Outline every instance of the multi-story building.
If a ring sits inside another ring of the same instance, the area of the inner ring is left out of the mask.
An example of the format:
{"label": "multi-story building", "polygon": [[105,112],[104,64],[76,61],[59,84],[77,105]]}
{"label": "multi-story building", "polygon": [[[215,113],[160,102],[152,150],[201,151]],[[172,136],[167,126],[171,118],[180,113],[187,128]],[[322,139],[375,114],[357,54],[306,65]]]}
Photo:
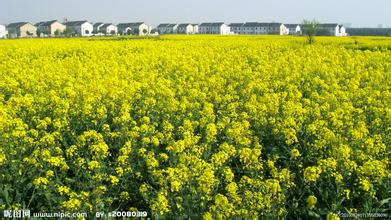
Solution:
{"label": "multi-story building", "polygon": [[230,28],[230,27],[223,22],[216,22],[214,23],[202,23],[199,27],[199,33],[202,34],[214,34],[227,35],[231,33]]}
{"label": "multi-story building", "polygon": [[301,35],[301,26],[298,24],[285,24],[286,28],[287,27],[289,34],[290,35]]}
{"label": "multi-story building", "polygon": [[236,34],[243,34],[243,27],[244,23],[233,23],[229,24],[231,32],[235,33]]}
{"label": "multi-story building", "polygon": [[177,29],[178,25],[177,24],[163,23],[164,24],[160,24],[157,26],[157,30],[159,34],[175,34],[177,33]]}
{"label": "multi-story building", "polygon": [[36,27],[32,24],[28,22],[19,22],[17,23],[12,23],[7,26],[8,34],[10,38],[15,38],[19,37],[21,38],[32,37],[36,37],[37,35],[37,27]]}
{"label": "multi-story building", "polygon": [[6,38],[7,36],[7,30],[5,25],[1,25],[0,23],[0,38]]}
{"label": "multi-story building", "polygon": [[42,36],[55,36],[59,35],[64,32],[64,31],[66,28],[66,26],[58,21],[56,20],[51,20],[53,21],[48,21],[40,22],[35,25],[37,28],[37,32]]}
{"label": "multi-story building", "polygon": [[193,34],[195,33],[194,28],[194,26],[192,24],[188,23],[182,23],[184,24],[179,24],[177,28],[177,33],[180,34]]}
{"label": "multi-story building", "polygon": [[66,22],[65,24],[70,33],[73,34],[85,37],[86,36],[92,36],[93,34],[93,24],[87,21],[72,21],[70,22]]}

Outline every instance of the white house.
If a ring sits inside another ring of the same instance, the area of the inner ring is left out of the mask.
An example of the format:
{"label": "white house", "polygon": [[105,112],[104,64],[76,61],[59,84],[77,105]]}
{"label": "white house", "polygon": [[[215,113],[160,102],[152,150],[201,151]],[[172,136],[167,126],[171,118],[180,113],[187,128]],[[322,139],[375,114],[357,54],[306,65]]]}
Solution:
{"label": "white house", "polygon": [[281,23],[277,23],[273,22],[274,23],[260,23],[262,28],[263,26],[266,30],[266,34],[272,34],[283,35],[287,35],[289,34],[289,30],[288,29],[285,25]]}
{"label": "white house", "polygon": [[222,22],[217,22],[215,23],[202,23],[199,27],[199,33],[202,34],[214,34],[227,35],[231,33],[230,28],[229,26]]}
{"label": "white house", "polygon": [[130,23],[121,23],[117,25],[118,31],[119,34],[122,35],[131,35],[132,33],[132,29],[130,25]]}
{"label": "white house", "polygon": [[151,30],[152,30],[152,27],[143,22],[137,22],[133,23],[129,23],[131,30],[132,28],[133,34],[142,36],[143,35],[149,35]]}
{"label": "white house", "polygon": [[268,23],[250,22],[245,22],[241,27],[237,27],[237,31],[238,29],[240,34],[268,34],[273,35],[271,34],[278,35],[287,35],[289,32],[288,28],[283,24],[281,23]]}
{"label": "white house", "polygon": [[118,27],[116,25],[109,23],[107,23],[100,27],[101,34],[102,33],[108,35],[117,35],[118,31]]}
{"label": "white house", "polygon": [[93,26],[93,33],[96,34],[100,35],[102,34],[101,29],[101,27],[105,24],[101,22],[96,22],[98,23],[94,23]]}
{"label": "white house", "polygon": [[152,29],[152,27],[143,22],[137,22],[133,23],[121,23],[117,25],[118,28],[118,32],[122,35],[149,35]]}
{"label": "white house", "polygon": [[267,34],[268,32],[267,28],[266,26],[262,26],[261,23],[257,22],[247,22],[243,24],[242,25],[239,29],[238,27],[240,35],[241,34],[248,34],[246,35],[253,34]]}
{"label": "white house", "polygon": [[318,35],[335,36],[347,36],[346,31],[345,26],[334,23],[326,23],[324,24],[319,24],[317,33]]}
{"label": "white house", "polygon": [[347,36],[346,27],[345,29],[344,25],[339,25],[339,36]]}
{"label": "white house", "polygon": [[6,38],[7,37],[7,33],[6,26],[5,25],[1,25],[0,23],[0,38]]}
{"label": "white house", "polygon": [[301,35],[301,28],[299,24],[285,24],[286,28],[287,27],[289,34],[290,35]]}
{"label": "white house", "polygon": [[163,24],[159,24],[156,28],[159,34],[164,34],[168,31],[166,30],[168,25],[170,24],[168,23],[161,23]]}
{"label": "white house", "polygon": [[164,24],[159,24],[157,27],[158,33],[161,34],[173,34],[177,33],[177,29],[178,25],[176,24],[162,23]]}
{"label": "white house", "polygon": [[231,32],[235,33],[236,34],[243,34],[243,27],[244,23],[232,23],[228,26],[230,26]]}
{"label": "white house", "polygon": [[184,24],[179,24],[177,28],[177,33],[180,34],[193,34],[195,33],[194,28],[194,26],[192,24],[188,23],[182,23]]}
{"label": "white house", "polygon": [[54,36],[62,34],[66,28],[66,26],[58,21],[56,20],[51,20],[53,21],[48,21],[40,22],[34,25],[37,27],[37,33],[38,31],[41,36]]}
{"label": "white house", "polygon": [[93,34],[94,27],[92,26],[94,25],[87,21],[72,21],[70,22],[66,22],[65,24],[68,30],[73,34],[75,34],[81,36],[92,36]]}
{"label": "white house", "polygon": [[9,38],[17,38],[36,37],[37,35],[37,28],[32,24],[28,22],[16,22],[18,23],[14,23],[8,24],[7,29]]}
{"label": "white house", "polygon": [[199,32],[199,24],[192,24],[193,28],[194,34],[198,34]]}

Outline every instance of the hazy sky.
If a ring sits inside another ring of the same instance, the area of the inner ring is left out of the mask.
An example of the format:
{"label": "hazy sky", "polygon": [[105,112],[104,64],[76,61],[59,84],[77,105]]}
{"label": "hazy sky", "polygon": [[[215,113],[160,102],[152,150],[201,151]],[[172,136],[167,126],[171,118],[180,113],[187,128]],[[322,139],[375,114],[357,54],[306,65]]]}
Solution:
{"label": "hazy sky", "polygon": [[37,22],[56,19],[62,21],[65,17],[69,20],[88,20],[94,22],[99,21],[116,23],[121,22],[144,21],[154,25],[163,22],[197,22],[218,21],[231,22],[254,21],[278,21],[286,23],[295,23],[300,22],[305,18],[314,18],[321,22],[351,23],[355,26],[370,26],[375,27],[379,24],[386,26],[391,26],[391,0],[268,0],[0,0],[0,23],[7,23],[21,21]]}

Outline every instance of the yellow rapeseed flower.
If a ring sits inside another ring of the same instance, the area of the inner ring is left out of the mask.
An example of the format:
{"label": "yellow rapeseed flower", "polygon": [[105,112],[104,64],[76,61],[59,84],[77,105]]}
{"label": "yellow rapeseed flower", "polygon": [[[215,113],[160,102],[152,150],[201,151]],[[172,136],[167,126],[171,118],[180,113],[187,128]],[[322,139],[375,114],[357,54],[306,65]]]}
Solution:
{"label": "yellow rapeseed flower", "polygon": [[306,182],[316,182],[318,180],[321,173],[321,169],[317,167],[307,167],[304,171],[304,178]]}
{"label": "yellow rapeseed flower", "polygon": [[47,178],[43,177],[39,177],[35,179],[34,178],[33,184],[38,187],[42,187],[42,188],[46,189],[46,187],[48,183],[49,182]]}
{"label": "yellow rapeseed flower", "polygon": [[61,195],[65,195],[69,194],[71,190],[70,189],[69,187],[65,186],[59,186],[57,189],[60,194]]}
{"label": "yellow rapeseed flower", "polygon": [[295,148],[291,150],[291,158],[295,158],[293,159],[300,157],[301,155],[298,149]]}
{"label": "yellow rapeseed flower", "polygon": [[317,203],[317,198],[314,196],[312,195],[308,197],[307,200],[307,206],[311,209],[315,208],[315,207]]}

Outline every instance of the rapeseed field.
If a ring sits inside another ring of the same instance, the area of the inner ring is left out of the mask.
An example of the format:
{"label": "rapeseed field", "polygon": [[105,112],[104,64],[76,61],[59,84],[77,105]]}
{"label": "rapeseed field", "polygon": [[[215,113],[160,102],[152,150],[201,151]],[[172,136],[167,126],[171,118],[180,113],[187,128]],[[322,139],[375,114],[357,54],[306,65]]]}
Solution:
{"label": "rapeseed field", "polygon": [[389,213],[391,204],[390,163],[391,127],[391,38],[347,38],[319,37],[314,45],[306,45],[303,37],[243,36],[169,36],[157,38],[20,39],[0,41],[0,209],[27,209],[37,211],[84,211],[92,214],[99,211],[147,211],[150,217],[167,217],[184,216],[207,219],[223,219],[235,217],[266,218],[317,218],[338,219],[338,213]]}

